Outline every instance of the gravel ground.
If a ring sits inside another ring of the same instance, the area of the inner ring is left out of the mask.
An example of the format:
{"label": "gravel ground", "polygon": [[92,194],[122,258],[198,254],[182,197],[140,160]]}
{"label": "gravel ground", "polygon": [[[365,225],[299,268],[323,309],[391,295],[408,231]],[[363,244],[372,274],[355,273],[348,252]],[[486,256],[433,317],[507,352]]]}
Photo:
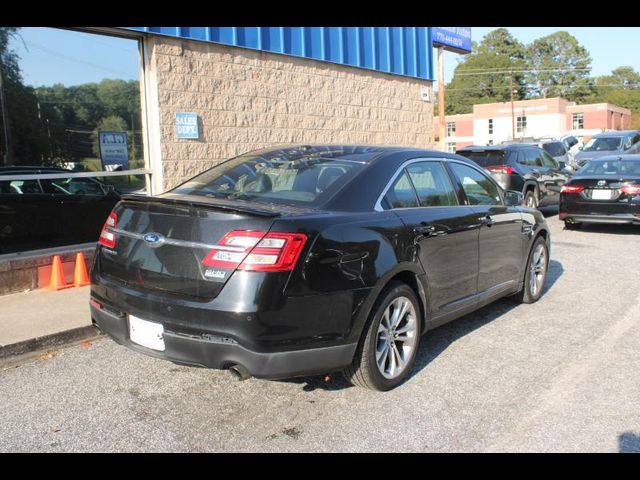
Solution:
{"label": "gravel ground", "polygon": [[553,237],[551,260],[545,295],[535,305],[519,305],[504,299],[429,333],[423,340],[411,379],[394,391],[382,394],[349,386],[338,376],[328,383],[317,377],[275,382],[256,380],[237,382],[226,372],[184,367],[132,352],[108,339],[55,351],[34,361],[0,371],[0,451],[128,451],[255,451],[266,452],[331,451],[432,452],[436,451],[640,452],[640,254],[640,227],[614,226],[589,226],[580,231],[565,231],[555,215],[548,218]]}

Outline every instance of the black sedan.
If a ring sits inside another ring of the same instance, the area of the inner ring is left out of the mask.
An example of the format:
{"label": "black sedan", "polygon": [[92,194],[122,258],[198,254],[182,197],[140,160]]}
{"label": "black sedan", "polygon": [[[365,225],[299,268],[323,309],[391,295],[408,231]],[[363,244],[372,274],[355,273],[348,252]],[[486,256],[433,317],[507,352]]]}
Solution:
{"label": "black sedan", "polygon": [[422,333],[477,309],[509,294],[526,303],[536,302],[542,294],[549,258],[550,232],[540,212],[520,206],[522,194],[503,191],[485,171],[466,158],[447,153],[412,149],[353,146],[298,146],[248,153],[216,166],[160,196],[124,196],[105,223],[91,273],[91,313],[94,323],[118,342],[140,352],[180,363],[232,371],[238,378],[258,377],[272,379],[340,371],[354,384],[385,391],[401,383],[411,369]]}
{"label": "black sedan", "polygon": [[[112,186],[105,184],[94,178],[72,176],[75,172],[61,168],[16,166],[18,167],[0,167],[0,254],[4,254],[66,245],[95,242],[99,235],[106,216],[121,198]],[[58,178],[42,178],[42,175],[54,175]]]}
{"label": "black sedan", "polygon": [[596,223],[613,223],[640,224],[640,155],[618,155],[592,160],[575,174],[570,181],[563,186],[560,197],[559,218],[564,221],[567,229],[575,229],[580,227],[583,222]]}

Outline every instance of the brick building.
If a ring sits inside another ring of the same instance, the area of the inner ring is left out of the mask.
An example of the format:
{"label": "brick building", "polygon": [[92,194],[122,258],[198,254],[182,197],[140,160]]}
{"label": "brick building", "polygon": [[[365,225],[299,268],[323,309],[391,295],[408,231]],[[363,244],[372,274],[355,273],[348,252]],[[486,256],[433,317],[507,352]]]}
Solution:
{"label": "brick building", "polygon": [[473,105],[473,113],[446,116],[446,131],[445,144],[449,152],[472,144],[481,145],[497,144],[513,139],[512,133],[515,129],[515,138],[536,137],[562,134],[568,132],[585,139],[603,131],[628,129],[630,120],[630,110],[606,103],[579,105],[559,97],[552,98],[520,101],[515,101],[512,108],[510,102]]}

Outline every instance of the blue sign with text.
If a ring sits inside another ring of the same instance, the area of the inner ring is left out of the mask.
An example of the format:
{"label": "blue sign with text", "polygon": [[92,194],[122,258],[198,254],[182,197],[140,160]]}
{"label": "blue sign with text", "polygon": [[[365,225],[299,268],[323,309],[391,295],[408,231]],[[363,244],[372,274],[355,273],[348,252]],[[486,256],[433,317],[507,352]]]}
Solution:
{"label": "blue sign with text", "polygon": [[431,27],[432,37],[432,45],[435,47],[443,47],[448,50],[458,53],[470,53],[472,49],[471,34],[471,27]]}
{"label": "blue sign with text", "polygon": [[176,112],[176,134],[177,138],[192,139],[199,139],[198,118],[197,113],[186,112]]}

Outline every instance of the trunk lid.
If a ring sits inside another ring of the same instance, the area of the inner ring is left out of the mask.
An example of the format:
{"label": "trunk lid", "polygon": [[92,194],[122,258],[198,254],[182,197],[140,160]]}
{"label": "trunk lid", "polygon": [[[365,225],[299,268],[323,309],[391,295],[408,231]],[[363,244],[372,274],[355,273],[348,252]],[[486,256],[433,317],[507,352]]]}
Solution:
{"label": "trunk lid", "polygon": [[226,234],[235,230],[246,230],[268,232],[276,218],[288,210],[279,205],[280,214],[268,205],[257,205],[195,197],[166,195],[161,197],[127,196],[114,208],[118,222],[113,230],[116,236],[114,248],[100,247],[99,270],[101,274],[130,286],[182,296],[209,299],[216,297],[236,269],[214,268],[203,265],[203,260]]}
{"label": "trunk lid", "polygon": [[607,202],[628,201],[636,195],[626,193],[622,190],[624,187],[638,185],[640,182],[637,177],[627,177],[619,175],[593,175],[595,176],[574,177],[569,184],[582,186],[583,188],[579,195],[580,200],[590,202]]}

